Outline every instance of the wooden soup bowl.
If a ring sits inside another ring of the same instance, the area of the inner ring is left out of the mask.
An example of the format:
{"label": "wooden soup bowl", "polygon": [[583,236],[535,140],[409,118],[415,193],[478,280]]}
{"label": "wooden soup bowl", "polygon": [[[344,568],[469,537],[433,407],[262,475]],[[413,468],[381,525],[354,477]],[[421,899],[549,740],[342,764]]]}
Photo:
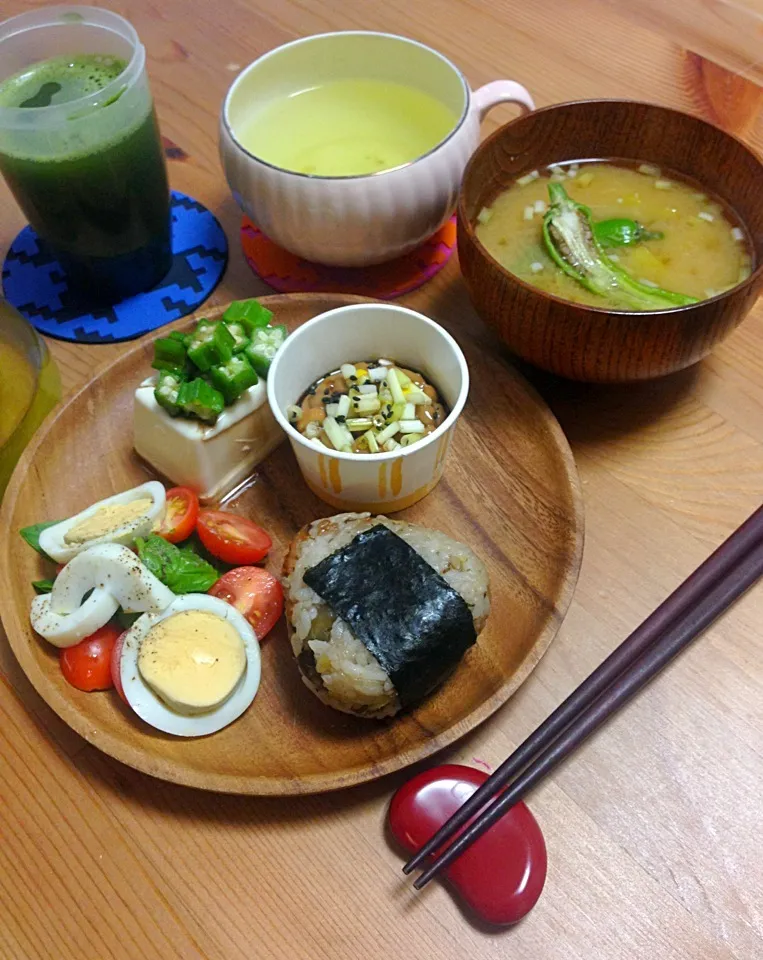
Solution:
{"label": "wooden soup bowl", "polygon": [[[461,269],[475,308],[514,353],[535,366],[572,379],[593,382],[625,382],[654,378],[685,368],[702,359],[744,319],[763,286],[763,164],[741,141],[706,122],[674,110],[636,101],[596,100],[560,104],[538,110],[501,127],[479,147],[466,168],[458,206],[458,247]],[[479,211],[522,175],[550,164],[597,158],[621,158],[651,163],[684,174],[729,203],[747,226],[753,243],[753,271],[749,277],[731,290],[696,304],[666,311],[630,312],[601,309],[569,302],[531,286],[500,265],[477,239],[473,226]]]}

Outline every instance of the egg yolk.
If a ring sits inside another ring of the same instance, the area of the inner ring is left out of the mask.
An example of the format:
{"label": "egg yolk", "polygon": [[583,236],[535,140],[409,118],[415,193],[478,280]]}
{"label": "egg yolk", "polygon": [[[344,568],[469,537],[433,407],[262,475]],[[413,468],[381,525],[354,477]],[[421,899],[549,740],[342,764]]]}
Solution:
{"label": "egg yolk", "polygon": [[114,532],[124,525],[135,521],[146,515],[153,505],[153,500],[148,497],[142,497],[125,503],[105,505],[72,526],[65,534],[63,538],[65,543],[72,544],[82,543]]}
{"label": "egg yolk", "polygon": [[223,617],[200,610],[189,610],[172,615],[153,627],[142,642],[138,656],[138,668],[144,680],[167,705],[181,713],[191,714],[207,712],[222,704],[233,691],[244,673],[246,666],[246,654],[243,641],[235,628]]}

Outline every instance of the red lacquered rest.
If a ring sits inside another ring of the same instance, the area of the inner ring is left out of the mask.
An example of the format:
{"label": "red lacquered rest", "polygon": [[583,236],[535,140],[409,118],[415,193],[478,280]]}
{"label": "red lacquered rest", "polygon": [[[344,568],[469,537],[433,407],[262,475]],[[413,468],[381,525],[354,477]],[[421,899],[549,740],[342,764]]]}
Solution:
{"label": "red lacquered rest", "polygon": [[[518,922],[533,908],[543,889],[547,868],[545,840],[536,821],[526,804],[519,802],[444,872],[450,884],[474,913],[483,921],[497,925],[508,925]],[[488,773],[463,765],[442,765],[419,774],[401,787],[392,798],[388,815],[390,827],[395,838],[409,853],[414,854],[436,831],[488,778]]]}

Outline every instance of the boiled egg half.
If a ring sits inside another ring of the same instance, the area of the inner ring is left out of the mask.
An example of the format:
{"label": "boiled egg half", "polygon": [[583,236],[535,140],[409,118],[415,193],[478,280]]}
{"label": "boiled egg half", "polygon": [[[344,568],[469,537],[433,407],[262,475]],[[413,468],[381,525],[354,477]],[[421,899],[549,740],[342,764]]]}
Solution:
{"label": "boiled egg half", "polygon": [[84,550],[96,545],[110,543],[129,545],[137,538],[149,535],[152,529],[163,519],[166,507],[165,487],[159,481],[151,481],[98,502],[74,516],[46,528],[40,534],[39,541],[41,549],[56,562],[65,563]]}
{"label": "boiled egg half", "polygon": [[139,618],[124,637],[120,660],[120,677],[125,698],[133,710],[147,723],[163,732],[183,737],[204,736],[218,731],[236,720],[251,705],[259,686],[261,669],[259,644],[249,623],[235,608],[222,600],[202,594],[187,594],[178,597],[160,614],[147,614]]}

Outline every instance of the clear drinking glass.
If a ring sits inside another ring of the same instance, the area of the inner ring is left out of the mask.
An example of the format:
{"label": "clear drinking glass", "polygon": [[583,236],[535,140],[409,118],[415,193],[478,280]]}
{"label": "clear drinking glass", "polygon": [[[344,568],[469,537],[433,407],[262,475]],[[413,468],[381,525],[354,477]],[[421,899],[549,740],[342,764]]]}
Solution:
{"label": "clear drinking glass", "polygon": [[151,288],[168,272],[171,264],[170,227],[170,196],[165,162],[146,71],[145,51],[132,25],[115,13],[88,6],[54,6],[25,13],[0,23],[0,170],[32,227],[48,243],[72,282],[92,295],[109,301]]}

